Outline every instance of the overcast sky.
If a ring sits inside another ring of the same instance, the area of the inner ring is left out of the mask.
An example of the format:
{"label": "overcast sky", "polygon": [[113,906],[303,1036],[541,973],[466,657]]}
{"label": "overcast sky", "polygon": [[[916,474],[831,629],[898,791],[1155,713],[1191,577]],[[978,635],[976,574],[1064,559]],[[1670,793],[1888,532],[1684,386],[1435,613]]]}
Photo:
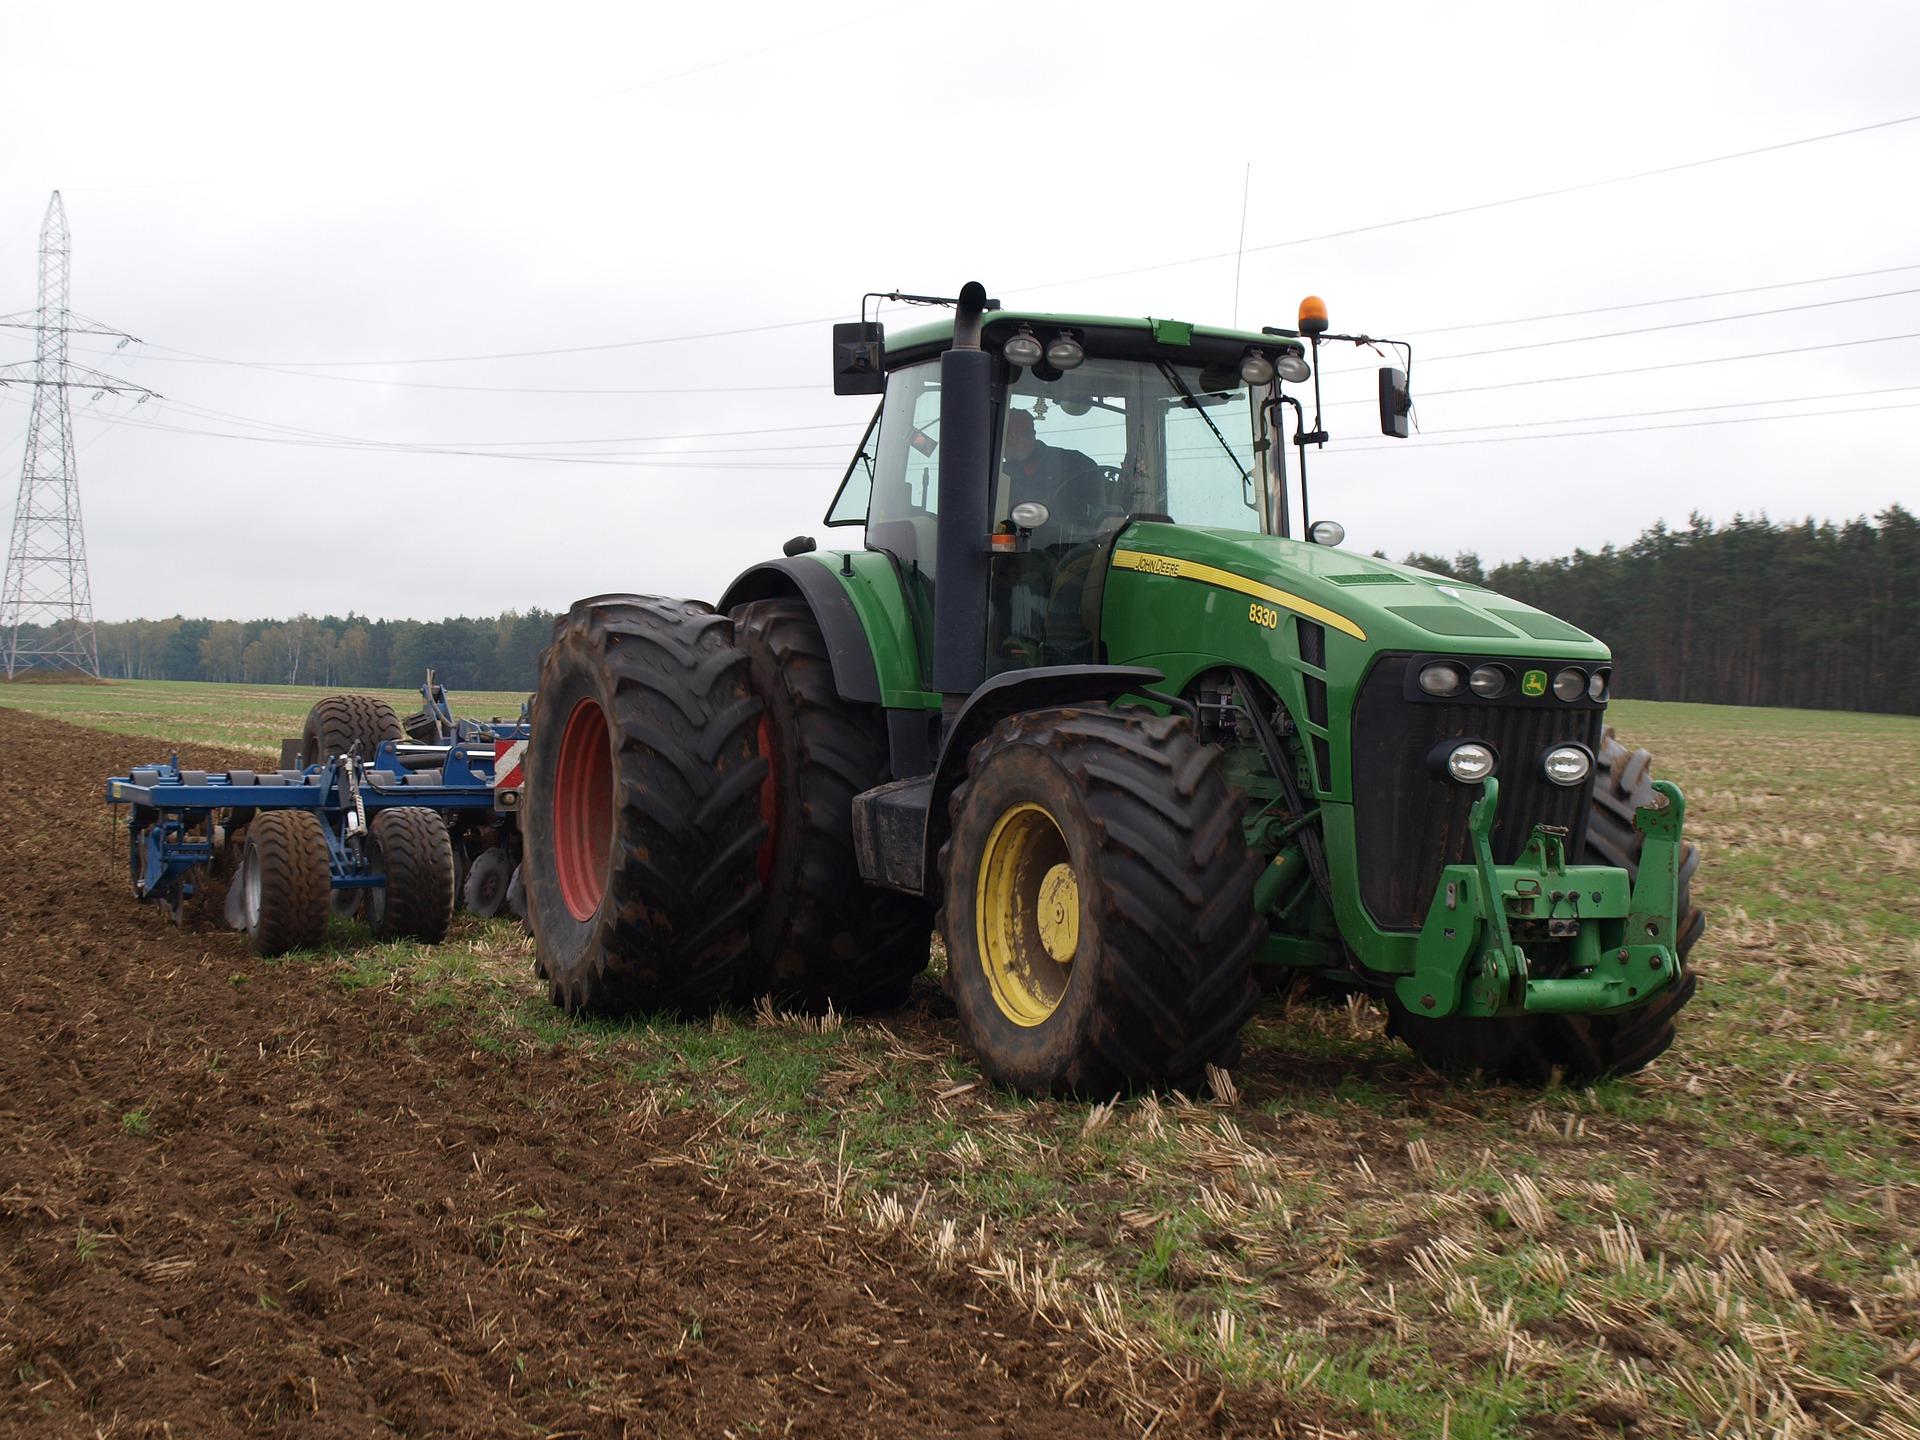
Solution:
{"label": "overcast sky", "polygon": [[[1335,329],[1414,337],[1421,436],[1395,445],[1375,432],[1370,355],[1327,355],[1330,449],[1313,466],[1315,514],[1344,521],[1354,548],[1544,556],[1614,542],[1693,511],[1843,518],[1920,500],[1920,120],[1920,49],[1920,8],[1911,4],[1279,5],[1224,7],[873,0],[847,5],[0,5],[0,314],[34,305],[37,236],[50,190],[62,189],[73,233],[73,305],[146,341],[110,357],[77,338],[74,357],[161,392],[164,402],[93,401],[75,412],[97,615],[475,614],[631,589],[712,598],[736,571],[817,525],[873,402],[831,395],[827,323],[876,288],[951,292],[972,277],[1013,305],[1230,322],[1248,325],[1290,324],[1303,293],[1326,297]],[[1872,125],[1865,133],[1467,214],[1320,237]],[[0,390],[0,488],[16,484],[28,392]],[[1596,334],[1814,304],[1821,307],[1596,341]],[[431,358],[593,346],[622,347],[552,356],[418,363]],[[0,362],[31,355],[30,333],[0,330]],[[765,325],[788,327],[674,343],[631,343]],[[1564,431],[1689,426],[1548,440]]]}

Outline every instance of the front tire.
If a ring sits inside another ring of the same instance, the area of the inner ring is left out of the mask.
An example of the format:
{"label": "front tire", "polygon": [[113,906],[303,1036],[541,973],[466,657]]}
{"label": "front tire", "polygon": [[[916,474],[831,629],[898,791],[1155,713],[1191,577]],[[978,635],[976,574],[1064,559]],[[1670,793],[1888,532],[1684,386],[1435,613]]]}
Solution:
{"label": "front tire", "polygon": [[[1603,1014],[1429,1019],[1413,1014],[1389,995],[1389,1028],[1433,1068],[1456,1076],[1480,1073],[1492,1079],[1537,1086],[1559,1081],[1578,1086],[1633,1073],[1648,1066],[1675,1042],[1678,1012],[1694,997],[1698,978],[1688,959],[1705,928],[1705,913],[1691,901],[1691,882],[1700,862],[1700,851],[1691,841],[1683,841],[1679,863],[1677,952],[1680,970],[1674,983],[1644,1005]],[[1609,726],[1602,737],[1586,846],[1588,862],[1625,868],[1635,878],[1644,838],[1632,823],[1635,810],[1659,800],[1652,785],[1651,754],[1643,749],[1628,751]]]}
{"label": "front tire", "polygon": [[1231,1067],[1240,1055],[1240,1032],[1256,998],[1250,964],[1263,932],[1251,902],[1258,866],[1242,835],[1240,802],[1221,777],[1219,750],[1196,741],[1185,719],[1100,709],[1035,711],[1005,720],[971,752],[968,778],[951,797],[952,835],[940,854],[949,983],[964,1033],[988,1076],[1025,1093],[1104,1097],[1135,1088],[1169,1086],[1196,1092],[1209,1065]]}
{"label": "front tire", "polygon": [[757,802],[765,767],[753,740],[760,713],[730,622],[698,602],[616,594],[578,602],[558,624],[543,663],[532,718],[522,819],[525,839],[522,873],[529,922],[553,1002],[571,1012],[702,1011],[730,996],[748,950],[752,910],[759,891],[754,860],[764,833]]}

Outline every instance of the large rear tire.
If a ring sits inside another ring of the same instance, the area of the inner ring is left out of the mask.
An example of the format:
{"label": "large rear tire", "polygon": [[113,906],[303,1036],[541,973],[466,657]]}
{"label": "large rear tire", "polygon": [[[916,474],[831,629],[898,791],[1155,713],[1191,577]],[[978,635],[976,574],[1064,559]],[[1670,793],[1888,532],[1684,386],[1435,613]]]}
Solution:
{"label": "large rear tire", "polygon": [[318,817],[310,811],[289,809],[259,811],[246,827],[240,863],[230,883],[229,915],[248,935],[255,954],[270,957],[318,943],[324,936],[328,919],[331,878],[327,841]]}
{"label": "large rear tire", "polygon": [[758,798],[766,767],[754,743],[761,708],[751,691],[746,657],[734,646],[731,623],[697,602],[614,594],[578,602],[558,624],[543,663],[533,714],[522,815],[525,839],[522,868],[528,919],[536,940],[537,963],[555,1004],[571,1012],[702,1011],[733,994],[748,950],[758,885],[755,861],[763,834]]}
{"label": "large rear tire", "polygon": [[367,919],[377,939],[409,938],[432,944],[443,940],[450,926],[454,900],[454,860],[445,820],[435,811],[411,807],[397,807],[376,812],[369,826],[374,865],[386,875],[385,887],[364,892]]}
{"label": "large rear tire", "polygon": [[1134,1088],[1168,1086],[1196,1092],[1209,1065],[1231,1067],[1239,1058],[1241,1029],[1256,999],[1250,962],[1264,932],[1251,903],[1258,863],[1243,840],[1240,798],[1222,780],[1219,749],[1198,743],[1185,719],[1100,709],[1034,711],[1005,720],[970,754],[968,777],[951,798],[952,830],[940,857],[949,984],[963,1031],[988,1076],[1023,1092],[1105,1097]]}
{"label": "large rear tire", "polygon": [[370,761],[381,741],[399,741],[404,737],[400,721],[389,703],[377,697],[353,694],[324,697],[311,708],[302,730],[302,761],[311,766],[357,750],[361,759]]}
{"label": "large rear tire", "polygon": [[883,712],[840,698],[821,629],[803,600],[784,598],[745,603],[732,611],[738,644],[748,657],[753,688],[764,707],[755,738],[768,767],[759,805],[769,830],[756,859],[762,890],[744,988],[748,995],[768,994],[784,1005],[856,1013],[898,1005],[928,961],[932,916],[925,901],[863,884],[854,850],[853,801],[856,794],[890,779]]}
{"label": "large rear tire", "polygon": [[[1689,956],[1705,929],[1705,914],[1691,900],[1691,882],[1701,860],[1697,846],[1683,840],[1679,868],[1679,973],[1674,983],[1645,1005],[1602,1015],[1431,1019],[1417,1016],[1389,997],[1389,1027],[1433,1068],[1455,1075],[1478,1074],[1527,1086],[1563,1082],[1582,1086],[1642,1070],[1675,1041],[1678,1012],[1693,998],[1698,981]],[[1586,845],[1587,862],[1621,867],[1636,876],[1644,838],[1632,823],[1635,810],[1659,800],[1652,786],[1651,754],[1643,749],[1628,751],[1610,728],[1603,733]]]}

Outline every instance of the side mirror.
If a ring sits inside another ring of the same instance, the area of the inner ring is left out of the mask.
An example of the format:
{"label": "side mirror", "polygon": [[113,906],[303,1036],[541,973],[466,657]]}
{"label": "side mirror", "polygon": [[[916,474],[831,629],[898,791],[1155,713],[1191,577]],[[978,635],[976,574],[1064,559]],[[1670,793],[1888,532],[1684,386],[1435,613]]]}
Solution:
{"label": "side mirror", "polygon": [[1395,367],[1381,367],[1378,372],[1378,398],[1381,434],[1394,438],[1409,438],[1409,416],[1412,406],[1407,373]]}
{"label": "side mirror", "polygon": [[884,330],[880,322],[858,321],[833,325],[833,362],[834,390],[836,395],[854,395],[883,394],[885,386],[884,359]]}

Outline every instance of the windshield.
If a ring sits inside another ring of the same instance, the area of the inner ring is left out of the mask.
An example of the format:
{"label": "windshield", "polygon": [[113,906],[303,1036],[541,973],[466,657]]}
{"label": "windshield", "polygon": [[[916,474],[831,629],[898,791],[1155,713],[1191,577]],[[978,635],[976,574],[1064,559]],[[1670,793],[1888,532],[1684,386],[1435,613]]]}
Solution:
{"label": "windshield", "polygon": [[1048,508],[1048,520],[1033,532],[1037,544],[1070,543],[1093,536],[1104,522],[1127,515],[1164,515],[1183,524],[1261,530],[1263,478],[1255,442],[1264,390],[1257,394],[1235,372],[1168,363],[1090,359],[1077,368],[1044,380],[1032,370],[1022,371],[1010,387],[1002,443],[1001,480],[995,498],[995,521],[1008,520],[1013,505],[1034,501]]}

